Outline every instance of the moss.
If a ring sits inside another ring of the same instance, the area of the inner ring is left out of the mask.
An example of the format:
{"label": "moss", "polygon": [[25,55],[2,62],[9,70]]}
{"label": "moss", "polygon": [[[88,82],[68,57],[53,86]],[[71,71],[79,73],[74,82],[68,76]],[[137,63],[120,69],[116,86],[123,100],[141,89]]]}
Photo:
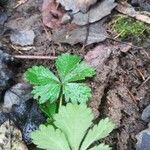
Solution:
{"label": "moss", "polygon": [[127,38],[131,36],[136,37],[143,37],[150,36],[150,25],[148,25],[142,22],[136,20],[132,18],[121,15],[122,16],[116,16],[113,21],[112,24],[112,28],[114,32],[118,33],[119,37],[121,37],[123,39]]}

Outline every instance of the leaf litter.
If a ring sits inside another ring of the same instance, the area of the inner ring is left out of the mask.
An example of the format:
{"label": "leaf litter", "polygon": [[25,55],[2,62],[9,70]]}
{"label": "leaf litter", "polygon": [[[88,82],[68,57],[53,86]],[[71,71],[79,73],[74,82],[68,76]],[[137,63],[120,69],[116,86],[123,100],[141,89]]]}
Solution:
{"label": "leaf litter", "polygon": [[[97,4],[91,6],[86,13],[80,12],[74,14],[72,13],[70,17],[72,17],[72,23],[71,20],[68,24],[68,20],[65,26],[62,22],[62,19],[65,14],[63,9],[53,0],[46,0],[43,2],[42,13],[43,19],[43,23],[47,26],[53,29],[52,31],[53,33],[52,38],[55,43],[67,43],[73,45],[79,43],[85,44],[88,45],[93,43],[97,43],[103,41],[107,38],[107,34],[104,25],[103,27],[104,22],[102,19],[111,13],[111,11],[115,8],[116,4],[113,0],[97,2]],[[73,5],[72,2],[75,3],[79,3],[79,2],[78,0],[75,0],[71,1],[57,1],[66,6],[68,8],[66,9],[77,11],[77,9],[71,7],[76,7],[76,5]],[[91,4],[95,2],[96,1],[91,1],[87,0],[89,1],[80,1],[80,3],[84,3]],[[86,6],[88,5],[83,5]],[[69,17],[69,12],[68,15]]]}

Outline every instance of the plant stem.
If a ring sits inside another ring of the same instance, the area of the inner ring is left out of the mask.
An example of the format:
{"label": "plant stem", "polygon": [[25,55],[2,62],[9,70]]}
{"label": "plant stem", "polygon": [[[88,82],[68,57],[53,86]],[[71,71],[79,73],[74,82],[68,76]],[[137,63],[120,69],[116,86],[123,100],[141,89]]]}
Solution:
{"label": "plant stem", "polygon": [[62,105],[63,94],[61,92],[59,104],[59,109]]}

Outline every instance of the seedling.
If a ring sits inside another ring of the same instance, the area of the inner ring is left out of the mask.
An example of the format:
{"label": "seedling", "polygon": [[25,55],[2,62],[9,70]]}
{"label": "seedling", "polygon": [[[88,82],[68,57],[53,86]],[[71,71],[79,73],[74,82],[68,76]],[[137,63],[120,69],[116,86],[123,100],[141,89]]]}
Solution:
{"label": "seedling", "polygon": [[41,108],[48,116],[52,114],[48,114],[54,110],[56,108],[54,103],[59,99],[59,106],[63,105],[62,104],[62,100],[64,99],[66,103],[67,102],[71,101],[73,103],[84,103],[88,101],[88,100],[91,96],[91,89],[85,84],[80,82],[83,80],[87,77],[92,77],[95,73],[95,69],[91,67],[83,61],[82,62],[79,56],[66,53],[67,54],[63,54],[57,58],[56,63],[55,63],[58,75],[58,77],[55,76],[53,72],[51,72],[48,68],[41,66],[32,66],[34,67],[28,69],[25,73],[25,78],[33,85],[33,89],[32,93],[33,93],[35,99],[37,99],[40,104],[46,103],[46,105],[42,105]]}
{"label": "seedling", "polygon": [[48,150],[108,150],[112,149],[107,145],[103,144],[93,146],[93,143],[96,141],[106,137],[114,129],[115,125],[108,118],[104,119],[101,120],[98,124],[93,126],[92,120],[94,119],[93,113],[92,112],[90,108],[89,108],[84,104],[79,104],[81,105],[69,103],[65,106],[60,106],[58,114],[54,114],[54,126],[50,125],[46,126],[45,125],[41,125],[38,130],[32,132],[31,136],[33,140],[33,143],[37,145],[38,148],[40,148]]}

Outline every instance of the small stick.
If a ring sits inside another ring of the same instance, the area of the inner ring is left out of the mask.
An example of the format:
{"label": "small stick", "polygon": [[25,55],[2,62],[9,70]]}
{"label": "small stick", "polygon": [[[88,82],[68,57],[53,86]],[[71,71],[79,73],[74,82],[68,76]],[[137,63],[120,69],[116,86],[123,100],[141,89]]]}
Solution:
{"label": "small stick", "polygon": [[150,76],[148,77],[147,78],[138,88],[138,89],[145,85],[147,81],[148,82],[150,80]]}
{"label": "small stick", "polygon": [[57,58],[58,57],[52,56],[42,56],[28,55],[13,55],[14,58],[21,59],[35,59],[48,60],[53,60]]}

